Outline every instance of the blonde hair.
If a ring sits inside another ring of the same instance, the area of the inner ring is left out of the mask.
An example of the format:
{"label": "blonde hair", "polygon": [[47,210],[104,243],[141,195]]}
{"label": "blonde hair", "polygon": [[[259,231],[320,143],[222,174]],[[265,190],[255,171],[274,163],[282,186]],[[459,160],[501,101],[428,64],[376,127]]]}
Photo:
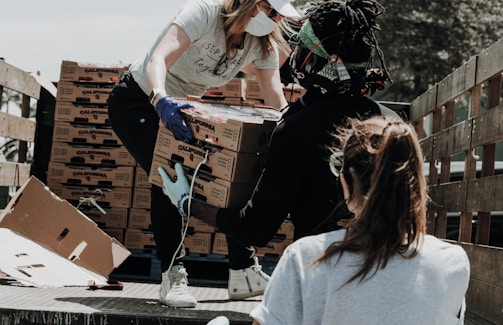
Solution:
{"label": "blonde hair", "polygon": [[428,196],[426,182],[422,173],[423,165],[423,158],[417,135],[413,127],[404,121],[388,117],[373,117],[366,120],[349,120],[352,126],[337,133],[337,138],[340,142],[343,154],[343,162],[342,173],[350,189],[352,204],[359,207],[354,218],[346,225],[347,231],[342,242],[333,242],[316,262],[321,262],[339,253],[349,252],[365,254],[359,270],[347,282],[360,278],[360,282],[364,280],[370,272],[372,277],[379,269],[385,267],[390,258],[398,254],[404,258],[412,258],[417,254],[421,244],[421,239],[426,230],[426,212]]}
{"label": "blonde hair", "polygon": [[[258,1],[256,0],[243,0],[242,4],[240,0],[228,0],[224,2],[222,9],[222,14],[224,17],[224,28],[226,39],[226,57],[233,57],[237,48],[241,45],[242,40],[242,36],[252,15]],[[277,27],[269,34],[260,38],[262,57],[264,60],[273,50],[273,43],[274,43],[281,47],[283,46],[287,47],[288,45],[282,35],[282,29],[283,23],[279,23]]]}

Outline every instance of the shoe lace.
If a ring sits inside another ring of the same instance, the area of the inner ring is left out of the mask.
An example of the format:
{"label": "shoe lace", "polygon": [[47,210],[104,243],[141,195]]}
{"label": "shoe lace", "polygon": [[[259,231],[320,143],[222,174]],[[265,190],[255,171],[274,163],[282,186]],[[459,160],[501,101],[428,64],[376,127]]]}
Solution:
{"label": "shoe lace", "polygon": [[172,283],[172,286],[177,285],[179,286],[180,285],[188,284],[188,282],[187,278],[188,274],[185,269],[185,268],[180,267],[178,270],[172,270],[172,272],[170,272],[170,279]]}
{"label": "shoe lace", "polygon": [[255,257],[254,256],[254,261],[255,263],[251,267],[257,274],[265,280],[269,280],[270,277],[266,273],[262,271],[262,267],[259,263],[257,258]]}

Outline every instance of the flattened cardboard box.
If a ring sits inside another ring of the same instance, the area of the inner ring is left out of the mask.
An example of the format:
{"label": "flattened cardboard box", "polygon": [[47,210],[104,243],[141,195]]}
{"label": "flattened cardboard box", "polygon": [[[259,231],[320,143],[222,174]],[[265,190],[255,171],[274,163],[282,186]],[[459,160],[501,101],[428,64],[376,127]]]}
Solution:
{"label": "flattened cardboard box", "polygon": [[78,62],[63,60],[61,66],[60,77],[60,81],[70,81],[104,83],[115,83],[123,72],[128,69],[128,65],[117,63],[109,63],[111,64],[88,62]]}
{"label": "flattened cardboard box", "polygon": [[105,124],[109,125],[108,108],[103,104],[78,104],[70,102],[61,101],[57,101],[55,107],[55,111],[54,120],[59,121],[82,123]]}
{"label": "flattened cardboard box", "polygon": [[58,83],[56,101],[64,101],[80,103],[93,104],[106,104],[113,86],[113,84],[80,83],[74,82],[62,81]]}
{"label": "flattened cardboard box", "polygon": [[75,206],[84,198],[91,198],[103,208],[119,207],[126,208],[131,207],[131,202],[133,194],[133,189],[130,187],[110,187],[84,186],[70,185],[52,182],[48,182],[48,185],[53,192],[60,197],[68,201]]}
{"label": "flattened cardboard box", "polygon": [[79,166],[57,162],[49,162],[47,174],[47,178],[48,182],[65,183],[76,185],[112,186],[119,187],[132,187],[134,179],[134,166],[118,166],[114,167],[94,166]]}
{"label": "flattened cardboard box", "polygon": [[226,84],[220,87],[209,87],[205,92],[202,97],[224,97],[222,98],[229,97],[235,97],[241,99],[245,99],[246,81],[244,78],[233,78]]}
{"label": "flattened cardboard box", "polygon": [[[56,195],[33,175],[17,192],[0,216],[0,229],[2,233],[2,248],[0,252],[0,262],[9,264],[0,266],[3,271],[10,270],[12,276],[39,286],[88,285],[93,281],[106,283],[106,277],[130,255],[129,251],[119,242],[108,235],[98,228],[97,224],[69,203]],[[11,238],[17,242],[17,246],[4,242],[6,237]],[[47,260],[39,258],[36,253],[42,254]]]}
{"label": "flattened cardboard box", "polygon": [[270,137],[277,122],[281,117],[281,113],[271,108],[256,108],[232,105],[202,103],[195,100],[180,99],[180,101],[192,105],[193,107],[181,110],[186,122],[193,132],[195,138],[211,144],[239,152],[260,153],[267,152]]}
{"label": "flattened cardboard box", "polygon": [[126,148],[123,146],[113,147],[82,145],[73,145],[63,142],[53,142],[51,149],[51,161],[57,162],[96,165],[107,165],[130,166],[136,166],[136,161]]}
{"label": "flattened cardboard box", "polygon": [[122,143],[113,130],[109,127],[102,127],[95,125],[72,124],[68,122],[54,121],[53,141],[77,144],[107,145],[112,146],[122,145]]}

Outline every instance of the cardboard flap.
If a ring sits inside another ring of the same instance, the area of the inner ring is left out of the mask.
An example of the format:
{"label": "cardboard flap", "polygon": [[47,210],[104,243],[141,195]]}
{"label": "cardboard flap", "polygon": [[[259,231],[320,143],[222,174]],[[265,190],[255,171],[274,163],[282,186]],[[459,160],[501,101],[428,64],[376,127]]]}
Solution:
{"label": "cardboard flap", "polygon": [[85,268],[89,271],[106,277],[131,254],[127,249],[100,229],[94,221],[90,219],[68,202],[60,198],[33,175],[17,192],[5,209],[0,217],[0,227],[10,229],[24,235],[31,240],[77,265]]}
{"label": "cardboard flap", "polygon": [[89,272],[82,268],[63,258],[26,237],[10,229],[4,228],[0,228],[0,269],[7,274],[24,284],[39,287],[85,286],[93,284],[106,284],[107,280],[105,277]]}

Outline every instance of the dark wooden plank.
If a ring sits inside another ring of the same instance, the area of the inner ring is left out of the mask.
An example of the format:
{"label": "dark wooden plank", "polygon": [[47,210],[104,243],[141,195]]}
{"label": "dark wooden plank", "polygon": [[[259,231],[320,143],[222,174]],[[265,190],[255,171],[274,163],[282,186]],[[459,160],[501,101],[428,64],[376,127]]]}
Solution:
{"label": "dark wooden plank", "polygon": [[430,195],[433,202],[432,208],[438,211],[461,211],[465,210],[466,198],[467,182],[463,181],[459,181],[461,182],[456,182],[438,185],[430,187]]}
{"label": "dark wooden plank", "polygon": [[462,94],[468,91],[475,83],[475,77],[477,56],[474,56],[467,62],[460,67],[455,70],[445,78],[438,83],[437,106],[442,105],[447,102],[456,98]]}
{"label": "dark wooden plank", "polygon": [[479,84],[500,73],[503,71],[503,39],[501,39],[488,48],[482,51],[478,56],[476,76],[476,84]]}
{"label": "dark wooden plank", "polygon": [[473,122],[472,143],[472,147],[476,147],[491,143],[497,142],[503,140],[503,105],[500,105],[492,109],[491,109],[484,113],[474,117]]}
{"label": "dark wooden plank", "polygon": [[424,93],[419,96],[411,102],[410,113],[410,120],[417,120],[424,117],[436,109],[436,103],[437,85],[435,85],[429,89]]}

